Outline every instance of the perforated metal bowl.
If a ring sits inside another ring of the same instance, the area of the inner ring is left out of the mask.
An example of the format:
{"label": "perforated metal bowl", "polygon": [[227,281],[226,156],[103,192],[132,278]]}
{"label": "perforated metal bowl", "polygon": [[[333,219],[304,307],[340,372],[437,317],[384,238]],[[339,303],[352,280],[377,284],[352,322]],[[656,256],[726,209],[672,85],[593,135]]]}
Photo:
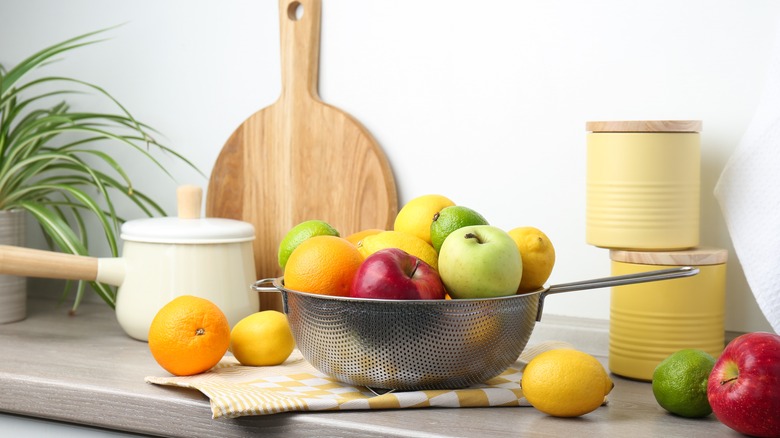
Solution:
{"label": "perforated metal bowl", "polygon": [[699,269],[684,267],[552,286],[527,294],[485,299],[435,300],[382,300],[329,296],[300,292],[285,288],[282,277],[257,281],[252,287],[259,292],[281,292],[284,306],[297,346],[306,360],[318,370],[340,381],[353,385],[395,390],[448,389],[460,388],[483,382],[500,374],[516,361],[529,339],[536,321],[540,321],[545,297],[550,294],[696,275]]}

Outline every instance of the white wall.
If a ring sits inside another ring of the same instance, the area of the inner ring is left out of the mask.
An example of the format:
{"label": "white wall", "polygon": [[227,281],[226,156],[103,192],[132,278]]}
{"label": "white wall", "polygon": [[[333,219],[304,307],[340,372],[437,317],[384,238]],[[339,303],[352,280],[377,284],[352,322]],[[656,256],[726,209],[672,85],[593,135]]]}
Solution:
{"label": "white wall", "polygon": [[[423,193],[440,193],[483,213],[494,225],[506,228],[529,224],[544,229],[554,242],[559,256],[550,282],[557,283],[609,275],[608,251],[585,244],[585,122],[589,120],[656,119],[703,119],[702,245],[732,248],[713,190],[720,172],[748,124],[759,100],[780,12],[780,3],[769,0],[626,1],[616,0],[481,1],[471,0],[323,0],[320,72],[320,94],[324,101],[346,110],[365,124],[385,150],[396,175],[401,203]],[[96,83],[110,91],[140,119],[163,132],[166,141],[208,173],[227,136],[251,113],[274,102],[280,91],[278,3],[272,0],[197,0],[108,2],[97,0],[0,0],[0,61],[9,67],[37,49],[82,33],[122,23],[104,43],[75,52],[50,70]],[[728,271],[727,330],[770,330],[751,294],[733,252]],[[145,163],[125,163],[140,188],[156,195],[173,214],[177,183],[207,184],[206,180],[180,164],[169,163],[177,181],[144,170]],[[547,300],[545,313],[607,319],[609,308],[608,289],[558,295]]]}

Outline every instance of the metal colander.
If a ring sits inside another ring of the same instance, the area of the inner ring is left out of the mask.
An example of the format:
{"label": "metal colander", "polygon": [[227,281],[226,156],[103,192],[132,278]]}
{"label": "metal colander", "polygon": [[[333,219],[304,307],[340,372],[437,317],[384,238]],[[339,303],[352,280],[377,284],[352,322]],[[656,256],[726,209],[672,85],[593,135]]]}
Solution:
{"label": "metal colander", "polygon": [[320,295],[285,289],[282,277],[257,281],[251,288],[259,292],[281,291],[284,307],[298,348],[306,360],[323,373],[347,384],[393,390],[451,389],[465,387],[485,381],[500,374],[516,361],[529,339],[536,321],[540,320],[544,298],[549,294],[696,275],[697,268],[683,267],[552,286],[527,294],[485,299],[435,300],[380,300]]}

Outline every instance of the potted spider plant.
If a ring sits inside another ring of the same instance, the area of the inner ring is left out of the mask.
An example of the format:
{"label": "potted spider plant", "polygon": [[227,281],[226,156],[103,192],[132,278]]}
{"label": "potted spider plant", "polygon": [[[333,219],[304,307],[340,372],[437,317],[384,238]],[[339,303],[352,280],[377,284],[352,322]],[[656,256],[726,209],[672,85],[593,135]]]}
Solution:
{"label": "potted spider plant", "polygon": [[[87,255],[90,241],[96,236],[106,242],[112,256],[119,256],[118,237],[123,218],[118,215],[115,206],[119,198],[129,198],[131,206],[149,217],[166,214],[152,197],[135,189],[129,175],[113,157],[112,148],[118,147],[129,148],[162,172],[171,175],[154,156],[153,151],[169,154],[195,168],[191,162],[165,145],[158,143],[152,135],[156,131],[135,119],[125,107],[101,87],[78,79],[47,74],[35,75],[38,70],[48,68],[57,57],[78,48],[101,42],[95,36],[110,29],[103,29],[73,38],[40,50],[8,70],[0,64],[0,244],[24,245],[24,224],[30,216],[38,225],[50,248],[72,254]],[[26,282],[14,277],[0,276],[0,307],[12,314],[0,314],[0,322],[9,322],[25,318]],[[79,281],[65,283],[64,297],[76,291],[71,312],[75,312],[89,285],[109,306],[114,307],[116,295],[115,287],[95,282]],[[113,112],[93,112],[73,109],[64,98],[86,92],[106,101],[114,108]],[[90,216],[98,227],[88,225]],[[22,293],[22,298],[8,296]]]}

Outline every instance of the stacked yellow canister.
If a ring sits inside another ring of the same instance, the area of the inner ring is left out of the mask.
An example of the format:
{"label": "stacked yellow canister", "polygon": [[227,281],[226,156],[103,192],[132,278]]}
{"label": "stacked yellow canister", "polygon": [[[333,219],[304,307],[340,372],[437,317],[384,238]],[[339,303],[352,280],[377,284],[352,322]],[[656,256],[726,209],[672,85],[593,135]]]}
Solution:
{"label": "stacked yellow canister", "polygon": [[724,318],[726,249],[699,247],[700,163],[700,141],[701,121],[623,121],[587,123],[587,145],[586,242],[610,250],[612,276],[680,266],[696,266],[700,274],[688,278],[615,287],[611,292],[609,369],[617,375],[640,380],[651,380],[656,365],[669,355],[683,348],[698,348],[718,357],[724,346]]}

